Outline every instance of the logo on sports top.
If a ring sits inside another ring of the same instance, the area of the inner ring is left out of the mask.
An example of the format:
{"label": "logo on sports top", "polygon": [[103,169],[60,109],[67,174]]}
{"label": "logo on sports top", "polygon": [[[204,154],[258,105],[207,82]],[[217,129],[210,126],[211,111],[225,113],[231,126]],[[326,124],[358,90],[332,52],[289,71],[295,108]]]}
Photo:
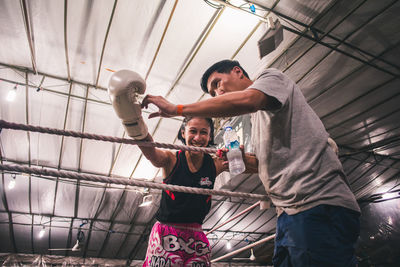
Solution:
{"label": "logo on sports top", "polygon": [[211,186],[212,184],[212,183],[209,178],[210,177],[203,177],[201,178],[200,179],[200,185],[202,186],[206,185],[204,186]]}

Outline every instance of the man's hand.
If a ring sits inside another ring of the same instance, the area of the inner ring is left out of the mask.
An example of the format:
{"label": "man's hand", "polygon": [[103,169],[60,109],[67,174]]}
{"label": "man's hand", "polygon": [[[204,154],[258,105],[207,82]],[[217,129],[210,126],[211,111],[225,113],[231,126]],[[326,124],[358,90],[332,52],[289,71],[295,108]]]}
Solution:
{"label": "man's hand", "polygon": [[156,112],[150,113],[149,117],[147,118],[162,117],[172,117],[177,116],[177,106],[171,103],[161,96],[146,95],[143,100],[141,104],[141,107],[147,109],[149,104],[153,104],[159,108],[160,109]]}
{"label": "man's hand", "polygon": [[[217,150],[216,155],[219,159],[220,160],[225,171],[229,171],[229,162],[227,156],[228,151],[229,153],[229,149],[224,147],[222,148]],[[243,158],[245,165],[246,163],[246,154],[244,151],[244,145],[240,145],[240,147],[242,154],[242,158]]]}
{"label": "man's hand", "polygon": [[221,163],[222,168],[223,166],[223,171],[229,171],[229,163],[226,154],[229,150],[227,148],[223,147],[223,148],[217,150],[216,154]]}

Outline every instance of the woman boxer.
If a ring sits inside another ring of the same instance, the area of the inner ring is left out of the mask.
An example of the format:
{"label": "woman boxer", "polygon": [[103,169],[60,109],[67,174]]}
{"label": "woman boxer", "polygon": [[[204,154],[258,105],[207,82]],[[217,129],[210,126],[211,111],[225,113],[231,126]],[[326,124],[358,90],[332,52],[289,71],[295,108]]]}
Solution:
{"label": "woman boxer", "polygon": [[[146,257],[143,266],[210,266],[210,249],[209,242],[203,231],[201,226],[211,207],[211,196],[205,195],[174,192],[163,190],[160,205],[156,217],[158,221],[154,225],[150,235]],[[167,184],[212,189],[217,175],[227,169],[227,163],[218,158],[213,158],[208,154],[202,152],[188,151],[178,151],[174,152],[153,147],[140,147],[143,153],[155,167],[162,168],[164,178],[163,182]],[[213,144],[214,132],[213,121],[209,118],[189,117],[184,119],[183,123],[178,133],[178,137],[183,143],[191,146],[206,147]],[[149,134],[145,140],[154,141]]]}

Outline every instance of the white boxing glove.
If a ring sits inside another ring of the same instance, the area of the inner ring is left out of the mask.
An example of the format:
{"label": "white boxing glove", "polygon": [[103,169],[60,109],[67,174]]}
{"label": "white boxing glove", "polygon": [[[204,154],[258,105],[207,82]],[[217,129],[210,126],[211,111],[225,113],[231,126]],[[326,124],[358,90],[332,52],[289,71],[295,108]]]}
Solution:
{"label": "white boxing glove", "polygon": [[148,133],[147,127],[143,120],[141,113],[141,106],[137,101],[136,94],[142,94],[145,92],[146,86],[145,82],[141,76],[137,73],[129,70],[121,70],[116,72],[111,76],[108,87],[108,91],[112,105],[116,113],[121,120],[128,135],[133,138],[139,140],[144,139]]}

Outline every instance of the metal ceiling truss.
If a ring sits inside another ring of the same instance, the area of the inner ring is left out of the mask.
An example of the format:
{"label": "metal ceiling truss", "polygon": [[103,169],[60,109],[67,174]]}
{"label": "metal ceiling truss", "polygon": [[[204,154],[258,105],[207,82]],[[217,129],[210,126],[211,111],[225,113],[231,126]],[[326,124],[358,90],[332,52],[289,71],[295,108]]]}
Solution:
{"label": "metal ceiling truss", "polygon": [[[332,115],[335,115],[335,113],[340,111],[350,106],[364,97],[365,97],[379,89],[380,89],[393,82],[396,81],[396,78],[392,78],[370,89],[362,94],[356,98],[352,100],[351,100],[338,108],[320,117],[320,118],[322,121],[328,117]],[[393,96],[390,97],[395,97],[399,95],[397,94],[396,94]],[[330,128],[331,129],[335,127]]]}
{"label": "metal ceiling truss", "polygon": [[[63,130],[66,130],[66,126],[69,112],[69,108],[71,97],[72,83],[70,83],[68,96],[66,108],[65,112],[64,121]],[[57,170],[61,170],[62,156],[63,152],[64,144],[65,137],[63,135],[61,138],[60,150],[58,163]],[[53,203],[53,212],[51,213],[55,214],[56,202],[57,198],[58,190],[59,177],[56,177],[55,191]]]}
{"label": "metal ceiling truss", "polygon": [[34,40],[32,31],[30,18],[28,12],[26,0],[20,0],[22,15],[25,27],[25,31],[27,35],[27,38],[31,57],[31,61],[34,73],[37,74],[37,68],[35,52],[34,45]]}
{"label": "metal ceiling truss", "polygon": [[[1,173],[2,181],[1,179],[2,185],[2,201],[4,205],[5,211],[6,212],[8,216],[9,235],[11,246],[12,244],[13,253],[17,253],[16,243],[15,241],[15,237],[13,229],[13,222],[12,215],[8,207],[7,197],[5,187],[5,181],[4,172]],[[0,160],[1,164],[5,163],[3,161],[2,149],[0,149]]]}
{"label": "metal ceiling truss", "polygon": [[[161,38],[157,47],[151,63],[147,71],[145,77],[146,82],[156,60],[160,49],[167,31],[177,6],[178,0],[175,0],[174,4],[170,13],[170,15],[164,28]],[[164,3],[161,4],[164,5]],[[154,22],[153,26],[155,24]]]}
{"label": "metal ceiling truss", "polygon": [[[14,160],[15,159],[5,158],[3,156],[3,161],[7,162],[8,163],[12,163],[20,165],[27,165],[28,163],[26,162]],[[103,174],[99,173],[90,172],[86,171],[80,171],[79,174],[97,175],[104,176]],[[52,169],[56,169],[55,168],[56,167],[52,166],[42,164],[40,165],[35,165],[36,167]],[[61,168],[57,169],[58,170],[72,172],[78,173],[75,169]],[[116,175],[111,177],[116,178],[126,179],[128,177],[118,176]],[[35,176],[37,177],[44,178],[40,176],[39,176]],[[99,185],[98,187],[100,187]]]}
{"label": "metal ceiling truss", "polygon": [[[377,174],[374,174],[374,178],[372,178],[367,182],[362,184],[360,187],[353,191],[353,192],[357,197],[358,199],[363,197],[364,196],[369,194],[373,192],[372,191],[378,188],[378,186],[370,185],[374,182],[382,176],[383,176],[383,174],[391,169],[393,169],[391,168],[399,162],[394,161],[390,165],[382,170]],[[397,174],[390,176],[387,180],[382,182],[380,180],[379,184],[382,185],[383,185],[388,181],[392,180]],[[374,166],[373,167],[379,166],[378,164]]]}
{"label": "metal ceiling truss", "polygon": [[[327,35],[331,38],[333,37],[332,36],[328,34],[331,32],[337,27],[347,18],[355,12],[366,0],[362,1],[359,5],[348,11],[346,15],[344,16],[334,25],[321,36],[317,37],[321,40]],[[286,63],[286,65],[283,69],[282,71],[284,72],[286,71],[302,58],[313,48],[318,44],[314,41],[312,44],[301,53],[293,60],[289,63]],[[312,27],[317,21],[314,21],[316,22],[311,24],[314,24],[309,26],[305,25],[302,25],[305,27],[305,31],[303,31],[305,34],[308,29],[308,27]],[[331,7],[326,10],[325,16],[332,8],[333,7]],[[342,41],[343,44],[345,39],[347,39],[347,37],[343,40],[339,40],[339,45]],[[296,42],[302,39],[298,38],[297,40],[296,38]],[[339,3],[339,1],[336,1],[335,4]],[[304,74],[303,77],[305,76]]]}
{"label": "metal ceiling truss", "polygon": [[[33,88],[38,91],[42,91],[55,94],[73,98],[81,100],[86,101],[86,97],[84,97],[76,95],[71,94],[71,92],[67,93],[62,92],[43,87],[43,86],[38,87],[37,85],[28,84],[27,86],[30,88]],[[87,101],[90,102],[107,105],[109,106],[112,104],[109,102],[107,102],[95,99],[89,98],[87,98]],[[3,81],[12,84],[17,85],[26,86],[26,83],[17,82],[10,80],[2,78],[0,78],[0,81]],[[99,89],[91,85],[85,84],[71,80],[72,81],[67,83],[70,84],[84,85],[85,87],[89,86],[91,88]],[[146,110],[142,110],[142,112],[146,114],[150,114],[151,112]],[[182,121],[182,120],[178,118],[172,117],[173,118],[168,118],[178,121]],[[7,68],[19,70],[19,69],[10,66],[6,66]],[[47,76],[43,76],[51,78],[55,79],[59,79],[53,77]],[[62,80],[67,82],[67,81],[62,79]],[[1,66],[3,64],[1,63],[0,63]],[[40,90],[37,89],[40,88]],[[103,89],[106,90],[108,89]]]}
{"label": "metal ceiling truss", "polygon": [[[334,0],[336,1],[331,1],[325,9],[314,18],[310,25],[304,28],[303,33],[306,33],[308,30],[308,28],[312,27],[322,19],[332,8],[333,7],[341,1],[342,0]],[[282,52],[277,55],[266,67],[266,68],[270,68],[271,67],[286,54],[286,51],[291,49],[301,38],[301,35],[297,35],[295,39],[286,46],[282,51]],[[272,13],[275,10],[271,10]]]}
{"label": "metal ceiling truss", "polygon": [[[349,142],[344,145],[348,146],[353,145],[367,140],[370,141],[370,145],[374,144],[369,140],[372,138],[376,138],[385,135],[387,135],[400,129],[400,126],[396,126],[396,127],[388,129],[386,131],[378,133],[379,134],[373,135],[369,135],[365,138],[359,138],[361,139],[355,142]],[[372,149],[376,156],[376,152],[382,151],[388,148],[388,146],[393,145],[392,148],[396,146],[394,144],[399,140],[395,138],[389,140],[389,142],[381,144],[377,147]],[[350,154],[353,154],[358,151],[353,151],[355,152],[351,152]],[[362,151],[366,149],[360,149],[362,150],[357,152],[364,152]],[[392,153],[391,156],[394,156]],[[368,126],[363,126],[366,127]]]}
{"label": "metal ceiling truss", "polygon": [[[75,220],[81,222],[85,221],[89,222],[90,221],[94,221],[94,223],[104,223],[108,224],[112,222],[108,219],[104,219],[98,218],[97,219],[91,218],[87,218],[70,216],[66,216],[56,215],[44,213],[29,212],[17,211],[0,211],[0,213],[8,213],[18,215],[32,216],[43,217],[48,217],[53,221],[59,220],[63,220],[67,222]],[[131,225],[131,222],[118,220],[115,220],[115,224],[124,225],[126,226]],[[144,227],[148,225],[147,223],[136,223],[135,226]],[[139,235],[143,234],[141,230],[139,233],[134,233],[135,235]],[[133,233],[130,231],[128,232],[120,232],[123,233]],[[72,229],[77,229],[77,228],[72,226]],[[103,229],[101,229],[105,231],[107,230]],[[57,227],[59,226],[54,226]],[[86,230],[88,229],[83,229]]]}
{"label": "metal ceiling truss", "polygon": [[66,64],[67,72],[67,80],[69,81],[71,80],[71,76],[69,60],[68,51],[68,37],[67,33],[68,19],[68,0],[64,0],[64,48]]}
{"label": "metal ceiling truss", "polygon": [[[331,126],[327,127],[327,130],[328,132],[356,118],[380,106],[385,104],[383,99],[376,104],[365,110],[361,111],[358,113],[353,115],[339,123],[337,123]],[[378,89],[382,86],[380,85],[376,86],[378,87],[373,88],[373,90]],[[398,93],[389,98],[397,97],[400,94]],[[386,83],[385,81],[383,85],[387,85],[385,84],[388,83],[392,82],[394,78]],[[367,126],[373,123],[374,122],[369,122],[368,125],[364,125],[364,129]],[[347,135],[347,133],[343,134],[339,137],[342,137]],[[378,118],[374,120],[376,121],[380,120],[383,118]],[[389,99],[384,99],[387,101]]]}
{"label": "metal ceiling truss", "polygon": [[171,87],[166,94],[165,97],[166,99],[170,95],[192,62],[201,48],[211,32],[214,28],[216,24],[219,20],[222,14],[225,9],[221,8],[222,9],[219,9],[214,13],[206,27],[197,40],[192,49],[192,51],[194,47],[194,51],[190,54],[190,58],[185,62],[184,61],[184,66],[175,79]]}
{"label": "metal ceiling truss", "polygon": [[[46,229],[49,229],[49,241],[47,242],[51,242],[50,233],[52,227],[55,229],[70,229],[70,227],[69,226],[51,226],[52,221],[49,221],[50,226],[47,226]],[[32,229],[34,226],[39,227],[37,226],[42,226],[42,224],[34,223],[34,222],[33,218],[31,223],[26,223],[16,222],[12,223],[15,225],[26,226],[32,226]],[[141,235],[141,233],[131,232],[122,231],[118,231],[112,230],[113,233],[123,234],[127,236],[134,235]],[[110,231],[108,230],[96,228],[95,231],[99,232],[103,232],[106,233]],[[80,230],[85,231],[88,229],[84,229],[80,227],[72,227],[73,230]],[[32,234],[31,238],[32,240],[34,239]],[[0,222],[0,224],[4,224],[6,223]],[[51,244],[48,248],[52,248]],[[48,251],[51,252],[52,250]],[[34,218],[34,216],[31,217]],[[87,243],[87,241],[84,242]],[[86,246],[85,249],[87,249]],[[82,251],[85,252],[85,250]]]}
{"label": "metal ceiling truss", "polygon": [[101,72],[101,68],[104,54],[106,45],[108,39],[108,35],[112,24],[112,22],[117,4],[118,0],[114,0],[114,4],[112,9],[108,25],[105,36],[103,44],[100,58],[99,62],[99,66],[96,78],[95,88],[97,88]]}
{"label": "metal ceiling truss", "polygon": [[[280,17],[300,25],[306,29],[301,32],[287,26],[283,26],[284,29],[300,36],[327,47],[334,51],[338,52],[372,67],[396,77],[400,77],[398,73],[394,73],[354,55],[343,50],[338,48],[339,45],[344,45],[360,53],[376,58],[385,63],[396,68],[396,69],[400,69],[400,67],[394,64],[375,56],[374,55],[355,46],[344,41],[360,29],[355,30],[343,39],[338,38],[329,34],[333,29],[327,32],[324,32],[316,28],[314,28],[313,24],[322,17],[321,14],[325,13],[324,15],[330,11],[331,11],[333,5],[337,4],[339,2],[334,2],[323,11],[314,21],[312,25],[308,25],[285,15],[268,8],[262,7]],[[385,11],[396,3],[396,0],[395,0],[374,15],[373,18],[375,18],[382,14]],[[321,41],[323,37],[328,37],[338,42],[335,46],[329,44]],[[306,33],[309,31],[316,32],[323,35],[320,37],[314,36],[310,36]],[[349,16],[364,4],[367,1],[363,1],[357,7],[345,16],[345,17]],[[371,22],[369,19],[365,24],[365,25]],[[339,23],[339,24],[345,20],[343,18]],[[360,26],[361,29],[364,25]],[[276,62],[272,62],[271,65]]]}
{"label": "metal ceiling truss", "polygon": [[397,113],[400,112],[400,108],[398,108],[387,114],[382,117],[378,118],[377,118],[373,120],[367,124],[363,126],[353,129],[346,133],[341,134],[337,136],[335,136],[335,139],[338,139],[344,137],[344,136],[352,134],[358,131],[367,126],[370,126],[378,122],[381,120],[388,118],[391,116],[397,115],[398,117]]}
{"label": "metal ceiling truss", "polygon": [[[359,170],[360,167],[364,167],[366,163],[367,164],[372,165],[363,172],[363,173],[354,179],[350,180],[350,185],[353,185],[362,178],[367,176],[366,174],[378,166],[384,166],[385,168],[378,173],[374,178],[363,184],[360,187],[352,189],[356,196],[357,201],[361,201],[364,196],[369,194],[373,190],[378,188],[378,186],[369,186],[369,188],[366,188],[370,184],[377,179],[386,172],[391,169],[399,169],[393,166],[399,162],[395,161],[388,165],[382,165],[381,163],[386,157],[379,156],[381,160],[377,161],[374,154],[370,153],[363,153],[367,156],[364,160],[360,159],[352,158],[349,157],[344,160],[350,159],[358,161],[358,163],[351,170],[347,171],[347,176],[350,177],[352,172]],[[380,181],[380,185],[384,185],[398,176],[399,172],[384,181]],[[375,158],[375,162],[369,162],[366,160],[372,156]],[[360,195],[358,192],[362,191],[364,187],[365,189]]]}
{"label": "metal ceiling truss", "polygon": [[[356,177],[350,181],[350,185],[354,185],[357,182],[364,177],[366,177],[369,172],[374,169],[377,165],[376,163],[372,164],[367,164],[366,166],[365,162],[362,162],[362,166],[364,170],[357,175],[357,177]],[[370,165],[368,168],[367,165]],[[356,188],[355,190],[357,190]]]}
{"label": "metal ceiling truss", "polygon": [[[346,171],[346,176],[349,177],[353,174],[352,173],[359,169],[365,162],[369,157],[369,155],[365,155],[367,156],[363,159],[365,160],[360,160],[359,159],[358,164],[357,164],[351,169]],[[350,185],[353,182],[349,180]]]}
{"label": "metal ceiling truss", "polygon": [[102,87],[98,86],[96,87],[94,84],[86,83],[63,77],[42,72],[39,72],[35,73],[32,69],[25,67],[18,66],[16,65],[8,64],[0,62],[0,66],[6,67],[12,69],[26,73],[30,73],[36,75],[40,75],[45,76],[49,78],[56,79],[61,81],[65,81],[67,83],[72,83],[77,84],[83,86],[87,86],[98,89],[102,90],[107,91],[107,88]]}

